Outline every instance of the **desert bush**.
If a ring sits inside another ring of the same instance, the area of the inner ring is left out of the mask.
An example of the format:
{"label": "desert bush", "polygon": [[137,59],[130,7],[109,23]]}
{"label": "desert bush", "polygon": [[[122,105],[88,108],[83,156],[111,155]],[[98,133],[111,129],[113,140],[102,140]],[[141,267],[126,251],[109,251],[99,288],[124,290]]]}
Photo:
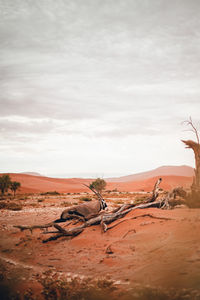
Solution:
{"label": "desert bush", "polygon": [[56,191],[47,191],[49,192],[40,193],[40,195],[60,195],[60,193]]}
{"label": "desert bush", "polygon": [[102,179],[98,178],[90,184],[90,188],[94,188],[97,192],[102,193],[102,192],[106,187],[106,181]]}
{"label": "desert bush", "polygon": [[30,206],[33,207],[38,207],[38,203],[30,203]]}
{"label": "desert bush", "polygon": [[124,201],[122,200],[118,200],[114,202],[117,204],[124,204]]}
{"label": "desert bush", "polygon": [[7,174],[5,174],[1,176],[0,179],[0,188],[2,195],[6,194],[4,193],[7,192],[11,184],[11,180],[9,175]]}
{"label": "desert bush", "polygon": [[21,186],[21,183],[16,181],[14,181],[10,183],[10,188],[13,192],[15,198],[16,192]]}
{"label": "desert bush", "polygon": [[43,200],[45,199],[41,198],[36,201],[39,203],[45,201]]}
{"label": "desert bush", "polygon": [[59,274],[50,272],[52,271],[48,271],[41,275],[38,276],[38,281],[42,284],[43,288],[42,294],[46,300],[78,300],[82,299],[83,300],[96,300],[115,299],[110,294],[116,289],[111,280],[104,279],[95,281],[90,278],[85,279],[75,278],[62,278]]}
{"label": "desert bush", "polygon": [[27,200],[28,198],[28,196],[23,196],[18,199],[19,200]]}
{"label": "desert bush", "polygon": [[148,199],[148,196],[136,196],[134,199],[134,203],[138,205],[138,204],[143,203]]}
{"label": "desert bush", "polygon": [[84,196],[79,198],[81,199],[79,200],[87,202],[92,201],[92,198],[88,196]]}
{"label": "desert bush", "polygon": [[111,193],[113,191],[109,190],[104,191],[107,193]]}
{"label": "desert bush", "polygon": [[4,201],[0,202],[0,209],[6,209],[16,211],[22,210],[23,206],[21,204],[13,202],[2,202]]}
{"label": "desert bush", "polygon": [[61,206],[66,207],[68,207],[72,205],[70,202],[65,201],[61,203]]}

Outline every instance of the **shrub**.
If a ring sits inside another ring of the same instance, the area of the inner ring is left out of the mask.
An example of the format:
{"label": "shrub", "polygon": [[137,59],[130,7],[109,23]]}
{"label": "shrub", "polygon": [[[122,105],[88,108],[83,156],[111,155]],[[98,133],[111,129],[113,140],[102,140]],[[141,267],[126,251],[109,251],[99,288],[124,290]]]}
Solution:
{"label": "shrub", "polygon": [[2,202],[4,201],[0,202],[0,209],[6,209],[16,211],[22,210],[23,206],[20,204],[13,202]]}
{"label": "shrub", "polygon": [[46,192],[40,194],[42,195],[60,195],[60,193],[56,191],[50,191]]}
{"label": "shrub", "polygon": [[72,203],[68,202],[65,201],[61,203],[61,206],[66,207],[68,207],[72,205],[70,204]]}
{"label": "shrub", "polygon": [[97,192],[102,193],[103,189],[104,190],[106,186],[106,181],[102,179],[98,178],[90,184],[90,188],[93,189],[95,189]]}
{"label": "shrub", "polygon": [[73,300],[78,300],[83,299],[92,300],[96,299],[97,300],[113,299],[111,294],[116,288],[111,280],[104,279],[100,279],[96,281],[89,279],[91,278],[81,280],[80,278],[62,278],[59,274],[46,271],[44,276],[38,276],[38,281],[42,284],[43,288],[42,293],[45,299],[57,299],[62,300],[66,299]]}
{"label": "shrub", "polygon": [[7,174],[5,174],[1,176],[0,179],[0,189],[3,196],[5,192],[7,192],[11,184],[11,180],[9,175]]}
{"label": "shrub", "polygon": [[37,202],[39,203],[44,201],[44,199],[38,199]]}
{"label": "shrub", "polygon": [[88,196],[84,196],[79,198],[81,199],[79,200],[87,202],[92,201],[92,200],[93,199]]}

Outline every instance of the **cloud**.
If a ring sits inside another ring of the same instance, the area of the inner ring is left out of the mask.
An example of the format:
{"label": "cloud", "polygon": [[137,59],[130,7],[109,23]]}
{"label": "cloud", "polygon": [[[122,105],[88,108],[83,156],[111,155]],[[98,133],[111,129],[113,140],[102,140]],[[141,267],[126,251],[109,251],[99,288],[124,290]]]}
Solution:
{"label": "cloud", "polygon": [[148,1],[116,0],[103,1],[98,0],[46,1],[0,0],[0,87],[1,91],[0,108],[0,136],[2,143],[1,148],[5,151],[12,147],[12,156],[15,152],[27,155],[32,151],[36,153],[40,149],[47,151],[55,150],[55,154],[60,155],[60,147],[66,142],[66,150],[76,154],[85,142],[88,157],[96,154],[90,152],[90,142],[102,143],[101,151],[105,148],[111,156],[111,151],[107,145],[112,141],[118,149],[125,141],[131,142],[135,138],[142,143],[148,138],[159,139],[164,135],[169,139],[176,138],[181,129],[180,123],[191,115],[194,120],[198,119],[200,106],[199,98],[200,94],[199,82],[200,72],[200,40],[199,36],[200,16],[200,2],[195,0],[177,0],[173,1],[157,0]]}

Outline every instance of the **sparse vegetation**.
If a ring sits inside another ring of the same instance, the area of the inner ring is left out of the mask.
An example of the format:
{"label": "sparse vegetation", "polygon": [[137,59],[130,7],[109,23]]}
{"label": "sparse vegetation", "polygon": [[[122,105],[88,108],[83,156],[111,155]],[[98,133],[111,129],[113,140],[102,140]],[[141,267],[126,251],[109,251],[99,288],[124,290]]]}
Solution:
{"label": "sparse vegetation", "polygon": [[82,279],[78,278],[62,278],[58,273],[54,273],[50,271],[44,272],[42,276],[38,275],[38,281],[42,284],[43,288],[42,293],[46,300],[52,299],[53,300],[63,300],[67,299],[72,300],[78,300],[82,299],[89,300],[104,300],[109,298],[114,299],[112,293],[116,288],[111,280],[103,279],[99,279],[95,281],[90,278]]}
{"label": "sparse vegetation", "polygon": [[101,194],[104,189],[106,188],[106,184],[105,180],[98,178],[96,180],[91,183],[89,187],[92,189],[94,189]]}
{"label": "sparse vegetation", "polygon": [[122,200],[118,200],[114,202],[117,204],[124,204],[124,201]]}
{"label": "sparse vegetation", "polygon": [[1,201],[0,204],[0,209],[6,209],[16,211],[22,210],[23,207],[22,204],[17,203],[13,202],[9,202]]}
{"label": "sparse vegetation", "polygon": [[16,191],[20,188],[21,184],[22,183],[14,181],[10,183],[10,188],[13,192],[15,198]]}
{"label": "sparse vegetation", "polygon": [[41,193],[41,195],[56,195],[54,196],[59,195],[60,195],[60,193],[56,191],[49,191],[47,192]]}
{"label": "sparse vegetation", "polygon": [[61,206],[66,207],[68,207],[72,205],[70,202],[65,201],[61,203]]}
{"label": "sparse vegetation", "polygon": [[43,200],[45,199],[41,198],[37,200],[38,203],[43,202],[45,201]]}
{"label": "sparse vegetation", "polygon": [[6,194],[4,193],[7,192],[11,184],[11,180],[9,175],[7,174],[5,174],[1,176],[0,179],[0,188],[2,195]]}
{"label": "sparse vegetation", "polygon": [[79,200],[87,202],[92,201],[92,198],[88,196],[84,196],[79,198],[81,199]]}
{"label": "sparse vegetation", "polygon": [[[20,188],[21,184],[20,182],[14,181],[12,183],[10,176],[7,174],[5,174],[0,177],[0,188],[2,196],[4,196],[5,193],[9,191],[7,190],[10,189],[13,193],[15,198],[16,191]],[[9,193],[8,195],[10,196],[11,194]]]}

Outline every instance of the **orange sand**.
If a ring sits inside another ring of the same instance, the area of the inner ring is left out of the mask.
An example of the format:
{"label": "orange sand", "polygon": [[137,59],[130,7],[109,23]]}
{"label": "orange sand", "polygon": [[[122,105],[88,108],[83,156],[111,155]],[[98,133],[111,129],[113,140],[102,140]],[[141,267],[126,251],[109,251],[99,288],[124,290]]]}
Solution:
{"label": "orange sand", "polygon": [[[62,193],[75,193],[86,192],[90,191],[82,184],[84,183],[88,184],[95,179],[79,179],[81,178],[65,179],[54,178],[39,176],[34,176],[30,175],[22,174],[11,173],[10,176],[12,180],[21,182],[21,187],[19,193],[38,193],[52,191],[56,191]],[[159,176],[155,177],[138,181],[118,182],[107,182],[107,190],[111,190],[116,189],[119,191],[151,191],[155,183]],[[192,177],[178,176],[174,176],[162,176],[163,180],[160,186],[162,188],[165,190],[169,190],[175,187],[180,186],[187,188],[191,185],[192,181]]]}

